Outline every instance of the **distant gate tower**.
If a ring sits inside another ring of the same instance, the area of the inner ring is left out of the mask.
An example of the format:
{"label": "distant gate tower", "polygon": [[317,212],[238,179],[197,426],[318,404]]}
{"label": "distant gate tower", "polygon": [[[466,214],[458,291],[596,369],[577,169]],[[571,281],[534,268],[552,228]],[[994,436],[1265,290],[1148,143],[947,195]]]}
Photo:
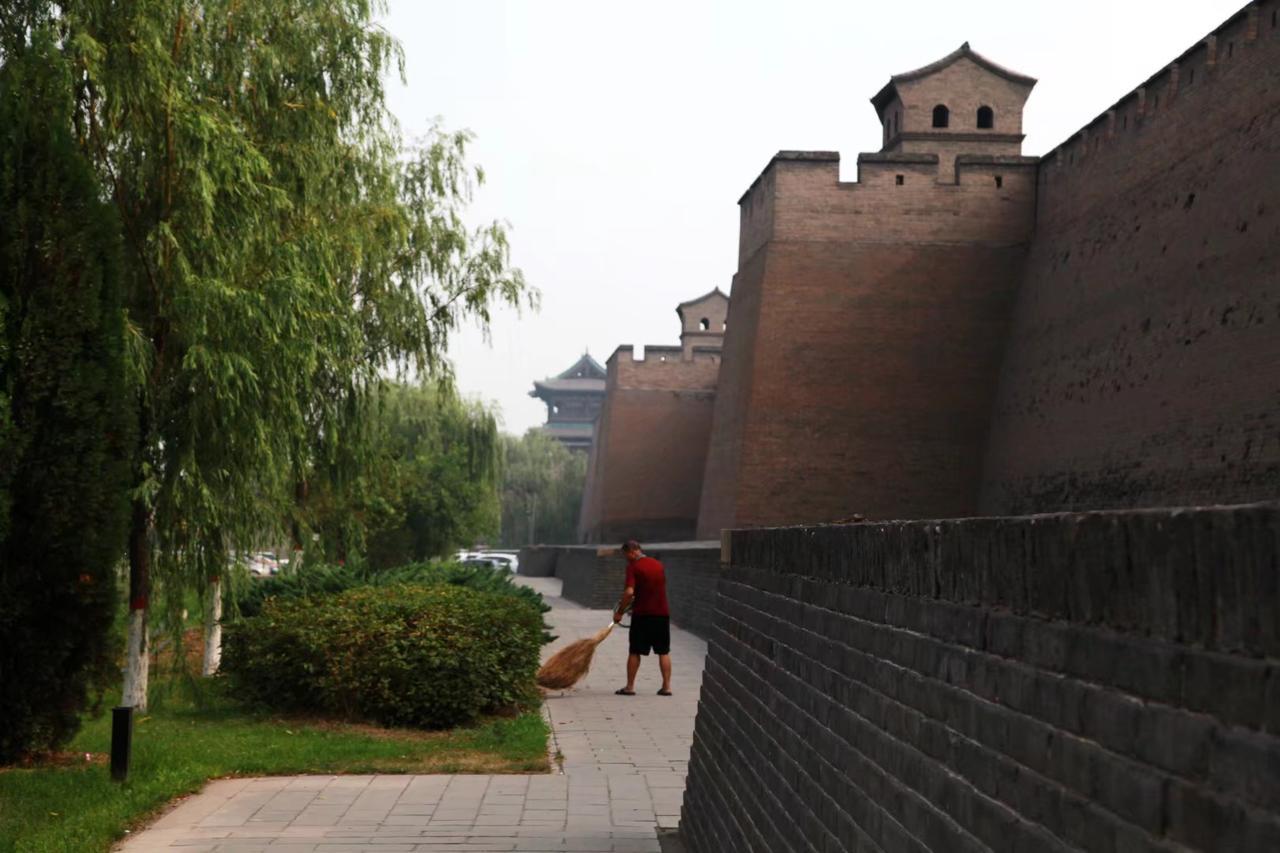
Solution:
{"label": "distant gate tower", "polygon": [[530,396],[543,400],[547,407],[547,420],[543,430],[571,450],[589,451],[594,441],[595,423],[605,398],[606,370],[589,353],[585,354],[570,367],[555,377],[535,382]]}

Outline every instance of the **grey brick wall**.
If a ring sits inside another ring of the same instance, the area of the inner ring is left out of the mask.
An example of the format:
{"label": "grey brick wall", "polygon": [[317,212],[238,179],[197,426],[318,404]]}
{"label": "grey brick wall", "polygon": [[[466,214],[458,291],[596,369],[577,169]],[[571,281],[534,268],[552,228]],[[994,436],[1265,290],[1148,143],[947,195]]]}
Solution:
{"label": "grey brick wall", "polygon": [[974,850],[1280,850],[1280,505],[735,531],[713,619],[681,828],[693,851]]}
{"label": "grey brick wall", "polygon": [[560,549],[555,546],[534,545],[521,548],[519,554],[518,574],[533,577],[550,577],[555,576],[555,565]]}
{"label": "grey brick wall", "polygon": [[697,543],[692,546],[671,547],[660,545],[647,546],[646,552],[662,562],[665,570],[672,623],[704,639],[709,636],[714,612],[714,598],[720,573],[720,543]]}
{"label": "grey brick wall", "polygon": [[[613,608],[621,596],[625,577],[625,561],[609,547],[585,546],[534,546],[521,549],[519,574],[537,577],[556,576],[563,580],[562,595],[572,601],[591,608]],[[674,624],[703,638],[708,636],[714,609],[714,598],[720,571],[720,546],[715,541],[645,544],[646,553],[662,562],[666,570],[671,617]]]}
{"label": "grey brick wall", "polygon": [[613,608],[621,597],[625,578],[625,560],[611,548],[585,547],[562,547],[555,562],[555,573],[563,582],[562,595],[569,600],[588,608]]}

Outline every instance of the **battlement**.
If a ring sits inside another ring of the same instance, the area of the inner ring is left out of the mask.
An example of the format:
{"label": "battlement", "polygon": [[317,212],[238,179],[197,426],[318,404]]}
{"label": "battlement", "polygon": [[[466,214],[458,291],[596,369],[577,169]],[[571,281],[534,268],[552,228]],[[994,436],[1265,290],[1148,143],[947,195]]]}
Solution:
{"label": "battlement", "polygon": [[1247,75],[1277,60],[1276,54],[1280,49],[1280,0],[1254,0],[1054,148],[1042,156],[1041,183],[1045,184],[1059,182],[1110,152],[1127,159],[1129,148],[1144,136],[1198,114],[1204,103],[1210,103],[1220,88],[1216,85],[1223,76]]}
{"label": "battlement", "polygon": [[857,181],[839,180],[840,155],[833,152],[781,152],[776,154],[740,200],[739,269],[762,245],[777,239],[821,239],[961,243],[971,242],[1008,244],[1028,240],[1034,223],[1035,178],[1038,159],[1033,157],[981,154],[953,154],[951,180],[938,181],[939,154],[893,151],[865,152],[858,155]]}

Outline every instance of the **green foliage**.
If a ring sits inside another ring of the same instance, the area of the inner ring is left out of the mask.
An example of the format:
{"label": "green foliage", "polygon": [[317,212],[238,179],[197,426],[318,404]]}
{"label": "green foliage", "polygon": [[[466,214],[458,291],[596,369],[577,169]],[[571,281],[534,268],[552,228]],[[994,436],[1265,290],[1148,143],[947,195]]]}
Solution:
{"label": "green foliage", "polygon": [[538,543],[571,543],[576,541],[577,523],[585,484],[587,454],[571,452],[540,429],[530,429],[523,437],[503,436],[503,447],[505,458],[502,487],[502,526],[501,543],[505,548]]}
{"label": "green foliage", "polygon": [[100,200],[98,184],[71,131],[71,72],[49,27],[41,26],[21,52],[8,54],[0,68],[0,314],[0,565],[0,701],[6,723],[0,727],[0,762],[10,761],[27,752],[60,748],[76,731],[82,709],[115,673],[111,627],[116,596],[114,568],[124,545],[131,424],[123,375],[119,224],[111,207]]}
{"label": "green foliage", "polygon": [[[172,614],[180,613],[187,591],[208,589],[208,576],[223,571],[226,551],[282,534],[311,478],[347,483],[370,464],[367,409],[386,371],[447,377],[447,337],[468,319],[487,325],[493,304],[519,304],[531,297],[518,270],[511,269],[505,229],[496,223],[472,230],[462,214],[482,176],[466,164],[467,134],[435,131],[418,145],[406,145],[385,103],[385,78],[402,66],[398,44],[378,23],[383,4],[366,0],[142,0],[125,4],[103,0],[11,0],[0,13],[0,66],[18,62],[38,32],[58,34],[48,46],[58,67],[75,69],[58,81],[70,110],[52,113],[93,168],[94,193],[115,208],[127,332],[125,369],[139,433],[128,493],[134,502],[129,551],[134,600],[146,602],[153,563]],[[77,221],[73,211],[50,209],[67,226]]]}
{"label": "green foliage", "polygon": [[[312,564],[266,578],[256,579],[251,583],[237,588],[239,593],[227,611],[246,617],[258,615],[266,601],[273,599],[292,599],[318,595],[334,594],[358,587],[409,584],[418,586],[451,585],[484,592],[505,595],[524,602],[542,614],[550,611],[541,594],[531,588],[514,583],[511,574],[505,570],[486,566],[467,566],[452,562],[411,563],[383,571],[348,565]],[[543,620],[544,642],[550,642],[554,637]]]}
{"label": "green foliage", "polygon": [[478,403],[461,400],[443,382],[414,386],[385,382],[373,397],[361,427],[364,462],[351,477],[343,477],[340,465],[310,491],[304,516],[307,526],[319,535],[326,560],[361,558],[377,569],[440,556],[497,532],[498,520],[499,435],[494,415]]}
{"label": "green foliage", "polygon": [[540,713],[532,710],[514,718],[489,718],[468,727],[433,733],[384,729],[377,731],[315,719],[285,718],[252,711],[211,689],[198,703],[179,692],[166,700],[163,682],[149,714],[136,720],[129,782],[122,785],[111,780],[105,758],[110,742],[110,717],[89,721],[69,747],[78,757],[90,752],[95,760],[6,769],[0,776],[0,853],[107,853],[130,827],[136,827],[180,796],[198,791],[208,779],[289,774],[466,773],[544,772],[547,767],[547,730]]}
{"label": "green foliage", "polygon": [[359,587],[337,595],[268,600],[259,615],[227,626],[222,667],[239,695],[276,708],[320,711],[392,725],[439,728],[468,723],[481,714],[529,704],[536,700],[533,677],[538,665],[542,626],[538,609],[510,597],[447,585],[422,586],[396,584]]}

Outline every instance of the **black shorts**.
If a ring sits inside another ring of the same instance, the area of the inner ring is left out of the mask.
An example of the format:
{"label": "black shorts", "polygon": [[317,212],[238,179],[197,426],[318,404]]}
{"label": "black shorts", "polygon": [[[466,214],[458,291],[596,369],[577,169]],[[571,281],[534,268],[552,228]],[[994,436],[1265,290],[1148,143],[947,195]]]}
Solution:
{"label": "black shorts", "polygon": [[629,633],[629,653],[637,655],[648,655],[651,650],[660,656],[670,654],[670,621],[668,616],[644,615],[633,615]]}

